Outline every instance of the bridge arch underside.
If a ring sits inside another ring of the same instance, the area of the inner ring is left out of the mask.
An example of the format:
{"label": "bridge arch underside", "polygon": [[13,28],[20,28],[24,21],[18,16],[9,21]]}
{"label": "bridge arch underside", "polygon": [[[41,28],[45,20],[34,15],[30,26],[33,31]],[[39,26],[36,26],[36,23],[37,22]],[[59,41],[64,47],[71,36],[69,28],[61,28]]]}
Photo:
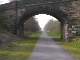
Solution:
{"label": "bridge arch underside", "polygon": [[[17,30],[17,34],[20,36],[24,36],[24,22],[28,20],[30,17],[40,14],[47,14],[53,16],[58,19],[61,23],[61,28],[62,34],[61,35],[63,35],[64,25],[67,23],[68,24],[70,20],[69,19],[68,15],[60,9],[57,7],[56,8],[48,6],[33,6],[35,7],[32,6],[28,8],[26,8],[26,10],[22,16],[21,17],[19,21],[17,27],[18,25]],[[62,37],[63,37],[64,36],[62,36]]]}

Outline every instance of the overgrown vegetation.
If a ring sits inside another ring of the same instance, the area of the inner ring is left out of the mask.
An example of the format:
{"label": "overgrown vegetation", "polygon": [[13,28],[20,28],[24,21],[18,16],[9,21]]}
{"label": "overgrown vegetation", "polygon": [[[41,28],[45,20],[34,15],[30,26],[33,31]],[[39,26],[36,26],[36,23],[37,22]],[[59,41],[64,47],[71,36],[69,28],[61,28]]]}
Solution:
{"label": "overgrown vegetation", "polygon": [[[30,56],[36,44],[38,38],[40,34],[41,33],[35,33],[31,34],[31,37],[27,39],[24,39],[20,40],[10,43],[7,47],[3,48],[0,49],[0,60],[28,60],[28,59]],[[36,36],[37,36],[37,37],[36,38]]]}

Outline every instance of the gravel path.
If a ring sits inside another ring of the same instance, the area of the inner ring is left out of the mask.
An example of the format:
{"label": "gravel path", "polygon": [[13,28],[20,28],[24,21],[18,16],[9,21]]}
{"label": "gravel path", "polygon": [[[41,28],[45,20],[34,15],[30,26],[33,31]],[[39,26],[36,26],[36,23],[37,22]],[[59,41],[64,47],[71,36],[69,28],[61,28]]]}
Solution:
{"label": "gravel path", "polygon": [[64,49],[55,43],[47,34],[48,33],[43,32],[40,37],[40,39],[39,39],[35,48],[33,52],[31,58],[30,56],[29,60],[74,60],[70,54],[69,54],[65,51],[64,50]]}

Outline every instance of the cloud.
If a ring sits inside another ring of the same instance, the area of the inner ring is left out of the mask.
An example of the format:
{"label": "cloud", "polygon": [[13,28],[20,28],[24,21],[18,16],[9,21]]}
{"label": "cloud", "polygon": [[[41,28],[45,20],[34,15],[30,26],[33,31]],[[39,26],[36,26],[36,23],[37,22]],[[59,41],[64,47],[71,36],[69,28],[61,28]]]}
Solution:
{"label": "cloud", "polygon": [[4,4],[9,2],[9,0],[0,0],[0,4]]}

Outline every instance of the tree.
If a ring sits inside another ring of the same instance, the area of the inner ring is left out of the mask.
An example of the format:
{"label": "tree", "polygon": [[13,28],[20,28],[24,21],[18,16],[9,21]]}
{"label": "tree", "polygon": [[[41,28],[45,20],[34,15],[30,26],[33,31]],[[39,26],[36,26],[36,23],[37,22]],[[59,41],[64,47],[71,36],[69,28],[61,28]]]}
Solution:
{"label": "tree", "polygon": [[32,17],[24,23],[24,30],[26,31],[35,32],[40,31],[40,28],[37,21]]}
{"label": "tree", "polygon": [[56,32],[60,32],[60,22],[56,21],[50,20],[46,25],[44,29],[45,31]]}

